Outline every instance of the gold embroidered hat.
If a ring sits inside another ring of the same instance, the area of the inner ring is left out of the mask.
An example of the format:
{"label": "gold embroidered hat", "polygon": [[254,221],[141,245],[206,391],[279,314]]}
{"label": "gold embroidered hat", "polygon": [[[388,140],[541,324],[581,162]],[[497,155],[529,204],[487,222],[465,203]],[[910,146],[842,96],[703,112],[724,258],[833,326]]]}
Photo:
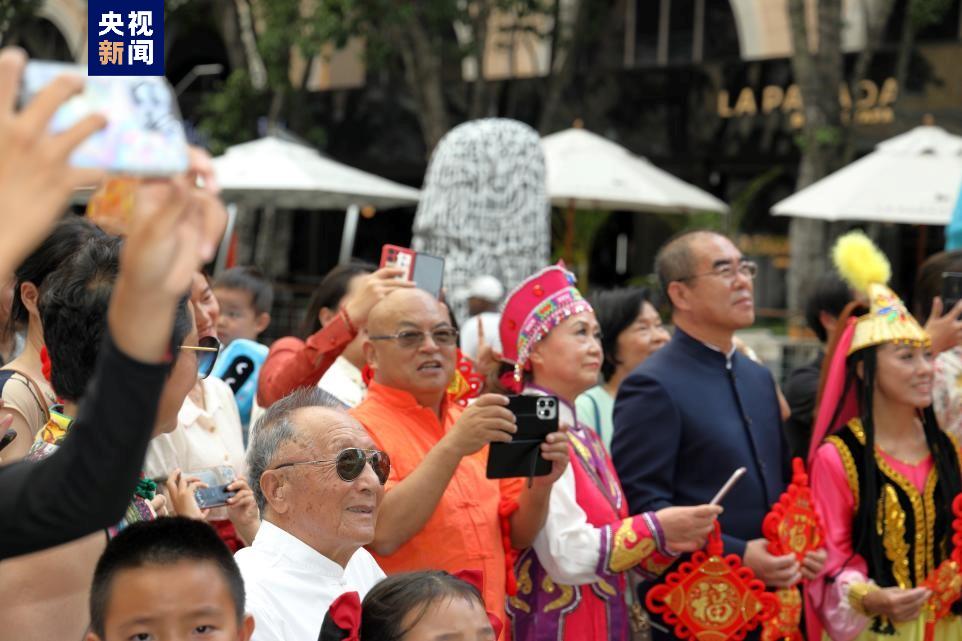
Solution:
{"label": "gold embroidered hat", "polygon": [[932,344],[929,335],[907,310],[902,300],[887,286],[891,273],[889,261],[873,242],[860,229],[840,236],[833,249],[833,259],[839,273],[854,290],[867,297],[870,312],[858,318],[850,346],[847,355],[868,347],[891,342],[920,346]]}

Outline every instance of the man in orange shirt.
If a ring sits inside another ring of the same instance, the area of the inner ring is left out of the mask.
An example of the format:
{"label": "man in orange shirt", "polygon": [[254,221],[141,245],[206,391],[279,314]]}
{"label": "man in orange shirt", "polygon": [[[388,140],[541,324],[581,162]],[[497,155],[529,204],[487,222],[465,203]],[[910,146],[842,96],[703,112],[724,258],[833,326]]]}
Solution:
{"label": "man in orange shirt", "polygon": [[552,484],[562,474],[568,462],[567,439],[559,432],[550,434],[541,448],[543,458],[553,462],[551,475],[536,478],[528,488],[524,479],[490,480],[485,475],[489,443],[509,441],[516,429],[514,416],[507,409],[508,398],[494,394],[484,394],[466,410],[446,400],[446,390],[455,370],[457,335],[446,307],[423,290],[409,289],[392,293],[371,309],[364,350],[374,374],[365,400],[350,413],[364,425],[379,448],[391,455],[392,468],[378,517],[374,542],[368,546],[386,573],[428,569],[456,570],[477,569],[484,573],[484,598],[488,611],[503,614],[506,585],[506,566],[499,508],[509,524],[511,548],[522,549],[529,547],[544,523]]}

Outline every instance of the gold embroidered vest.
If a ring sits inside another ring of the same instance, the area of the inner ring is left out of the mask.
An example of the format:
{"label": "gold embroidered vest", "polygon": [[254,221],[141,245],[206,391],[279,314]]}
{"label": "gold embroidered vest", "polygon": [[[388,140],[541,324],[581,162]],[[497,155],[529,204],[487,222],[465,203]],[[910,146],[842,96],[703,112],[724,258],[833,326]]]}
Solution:
{"label": "gold embroidered vest", "polygon": [[[869,576],[882,587],[898,587],[906,589],[919,585],[940,562],[949,555],[952,517],[949,506],[936,506],[938,475],[934,465],[929,473],[923,491],[919,492],[911,481],[894,469],[876,448],[875,459],[878,470],[876,481],[878,496],[875,508],[875,522],[870,533],[860,532],[858,523],[853,523],[853,549],[867,562]],[[865,450],[865,435],[860,419],[855,418],[842,430],[826,439],[835,446],[840,455],[857,509],[865,493],[865,481],[858,472]],[[884,554],[883,567],[875,567],[871,547],[873,540],[880,541]],[[958,456],[958,451],[954,448],[953,455]]]}

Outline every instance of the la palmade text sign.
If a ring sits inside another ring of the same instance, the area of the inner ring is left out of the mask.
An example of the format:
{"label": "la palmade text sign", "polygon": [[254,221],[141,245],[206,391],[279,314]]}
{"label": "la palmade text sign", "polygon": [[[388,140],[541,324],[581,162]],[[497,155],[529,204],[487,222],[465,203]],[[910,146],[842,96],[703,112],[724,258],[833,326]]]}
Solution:
{"label": "la palmade text sign", "polygon": [[[716,110],[721,119],[751,117],[779,112],[787,115],[790,128],[800,129],[805,123],[803,98],[798,84],[792,84],[786,89],[776,85],[765,86],[759,93],[750,87],[742,88],[734,99],[726,89],[718,92]],[[893,105],[898,98],[898,81],[890,76],[880,86],[872,80],[863,80],[859,82],[854,100],[848,85],[844,83],[839,87],[839,102],[842,109],[843,122],[849,123],[854,114],[855,123],[864,125],[892,123],[894,119]]]}

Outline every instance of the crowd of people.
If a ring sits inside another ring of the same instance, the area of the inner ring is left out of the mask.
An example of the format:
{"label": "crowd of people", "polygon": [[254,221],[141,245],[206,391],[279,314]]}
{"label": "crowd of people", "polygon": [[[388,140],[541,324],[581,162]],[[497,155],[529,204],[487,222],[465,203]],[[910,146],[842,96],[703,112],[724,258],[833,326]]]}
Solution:
{"label": "crowd of people", "polygon": [[[661,246],[654,264],[661,291],[632,288],[583,294],[564,265],[545,265],[509,290],[492,274],[476,275],[454,306],[400,277],[404,270],[356,261],[333,268],[316,286],[299,335],[259,343],[271,322],[272,282],[252,265],[206,274],[227,221],[208,162],[197,150],[187,175],[138,182],[130,218],[119,236],[65,210],[72,190],[104,180],[100,172],[70,167],[69,152],[105,123],[96,115],[55,136],[46,127],[55,110],[81,88],[77,79],[59,78],[22,111],[13,109],[25,55],[10,48],[0,52],[0,195],[5,203],[0,272],[4,275],[0,426],[7,435],[0,453],[0,640],[230,639],[244,641],[611,640],[675,638],[645,606],[647,593],[719,531],[723,547],[771,591],[802,587],[806,604],[801,630],[809,641],[947,641],[962,638],[957,602],[948,616],[936,618],[930,577],[954,556],[952,502],[962,489],[957,441],[962,431],[962,302],[947,310],[938,295],[943,272],[962,271],[962,251],[934,255],[920,268],[913,315],[889,285],[889,264],[867,237],[856,231],[838,240],[828,275],[817,282],[805,317],[824,347],[815,361],[790,374],[783,387],[734,334],[754,324],[754,265],[725,234],[704,230],[685,232]],[[761,524],[792,481],[792,455],[806,461],[823,543],[801,556],[776,553]],[[510,398],[556,399],[558,427],[535,442],[526,456],[545,465],[542,475],[491,479],[491,445],[513,442],[519,426]],[[738,467],[746,473],[720,502],[712,499]],[[222,491],[223,501],[208,502],[209,490]]]}

